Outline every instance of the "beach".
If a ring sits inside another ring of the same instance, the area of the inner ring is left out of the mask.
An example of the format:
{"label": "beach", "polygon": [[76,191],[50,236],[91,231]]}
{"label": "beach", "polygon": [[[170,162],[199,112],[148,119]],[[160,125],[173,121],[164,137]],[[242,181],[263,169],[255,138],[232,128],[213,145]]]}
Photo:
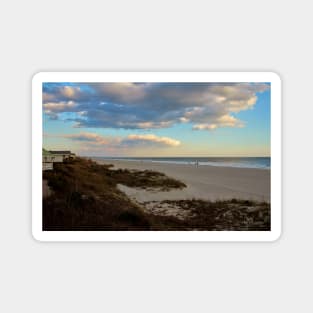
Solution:
{"label": "beach", "polygon": [[148,161],[112,160],[100,160],[94,161],[89,158],[77,158],[54,164],[53,170],[43,172],[43,230],[50,230],[263,230],[269,230],[271,225],[270,212],[270,170],[222,167],[203,165],[152,162]]}
{"label": "beach", "polygon": [[169,200],[185,200],[198,199],[214,201],[219,200],[240,199],[249,200],[270,202],[270,193],[271,189],[270,182],[270,170],[266,169],[223,167],[204,165],[195,166],[194,164],[179,164],[161,163],[145,161],[111,160],[104,160],[94,159],[98,164],[111,164],[115,166],[111,169],[125,169],[148,170],[158,171],[170,177],[178,180],[186,184],[187,188],[178,189],[167,191],[151,190],[147,190],[140,188],[131,188],[124,185],[118,185],[119,189],[132,199],[140,203],[147,202]]}

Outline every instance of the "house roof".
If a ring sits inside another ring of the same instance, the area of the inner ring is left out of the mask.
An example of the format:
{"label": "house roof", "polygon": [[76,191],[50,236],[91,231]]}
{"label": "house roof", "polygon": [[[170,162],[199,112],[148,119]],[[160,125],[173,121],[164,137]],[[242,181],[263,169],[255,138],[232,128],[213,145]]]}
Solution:
{"label": "house roof", "polygon": [[42,154],[45,155],[51,155],[51,152],[50,152],[43,148],[42,150]]}
{"label": "house roof", "polygon": [[50,153],[55,154],[71,154],[71,151],[49,151]]}

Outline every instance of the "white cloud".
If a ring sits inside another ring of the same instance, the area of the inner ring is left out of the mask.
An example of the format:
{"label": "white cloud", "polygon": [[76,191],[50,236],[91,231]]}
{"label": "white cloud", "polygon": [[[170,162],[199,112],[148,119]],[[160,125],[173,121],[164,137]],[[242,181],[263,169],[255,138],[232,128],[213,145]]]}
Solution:
{"label": "white cloud", "polygon": [[74,141],[76,141],[87,142],[96,145],[106,145],[108,144],[119,143],[121,139],[109,137],[105,137],[95,133],[83,132],[84,133],[65,135],[62,137],[70,139]]}
{"label": "white cloud", "polygon": [[76,127],[99,128],[146,129],[167,128],[180,123],[190,123],[193,129],[210,130],[221,127],[244,127],[244,122],[235,118],[232,114],[253,108],[257,102],[257,93],[266,91],[270,86],[263,83],[87,83],[76,86],[66,86],[62,85],[45,90],[43,107],[46,113],[52,117],[56,117],[63,112],[70,112],[75,114],[71,120],[75,122]]}
{"label": "white cloud", "polygon": [[79,87],[65,86],[60,89],[60,94],[68,98],[73,98],[77,97],[80,92],[80,88]]}
{"label": "white cloud", "polygon": [[240,127],[238,128],[244,127],[244,123],[241,121],[230,115],[224,115],[215,119],[215,122],[203,124],[195,124],[193,127],[194,130],[213,130],[220,127]]}
{"label": "white cloud", "polygon": [[193,129],[196,130],[213,130],[217,128],[218,126],[215,124],[197,124],[193,126]]}
{"label": "white cloud", "polygon": [[75,107],[75,102],[71,101],[66,101],[68,102],[61,101],[63,102],[50,102],[43,104],[43,107],[46,113],[53,112],[53,113],[64,112],[69,111]]}
{"label": "white cloud", "polygon": [[159,137],[155,135],[151,134],[146,134],[144,135],[128,135],[127,138],[128,140],[141,142],[148,142],[165,145],[166,146],[171,146],[175,147],[180,145],[181,144],[180,141],[167,137]]}
{"label": "white cloud", "polygon": [[180,145],[180,141],[167,137],[163,137],[157,136],[153,134],[131,134],[125,137],[103,136],[95,133],[83,132],[78,134],[71,134],[63,135],[62,137],[78,142],[82,143],[86,146],[100,146],[114,148],[127,148],[145,146],[149,145],[153,146],[166,147],[176,147]]}

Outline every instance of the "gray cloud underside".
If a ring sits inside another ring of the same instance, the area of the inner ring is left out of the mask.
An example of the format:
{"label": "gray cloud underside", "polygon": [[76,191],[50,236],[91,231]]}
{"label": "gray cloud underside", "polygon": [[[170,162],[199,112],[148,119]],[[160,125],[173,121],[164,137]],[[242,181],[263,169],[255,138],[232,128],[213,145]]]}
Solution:
{"label": "gray cloud underside", "polygon": [[74,113],[75,116],[67,119],[75,122],[76,127],[143,129],[166,128],[178,123],[191,123],[194,129],[205,129],[210,130],[220,127],[242,127],[245,123],[237,119],[233,114],[253,107],[257,100],[257,93],[268,89],[269,85],[262,83],[237,83],[233,84],[201,83],[148,83],[144,84],[128,83],[90,83],[67,86],[54,84],[51,88],[44,88],[43,99],[43,107],[46,114],[55,119],[64,113]]}

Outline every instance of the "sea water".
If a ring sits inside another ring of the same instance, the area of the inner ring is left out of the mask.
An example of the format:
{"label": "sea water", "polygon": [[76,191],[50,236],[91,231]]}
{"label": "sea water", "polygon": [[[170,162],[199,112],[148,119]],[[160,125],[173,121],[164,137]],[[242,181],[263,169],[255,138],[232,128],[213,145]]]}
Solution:
{"label": "sea water", "polygon": [[188,164],[195,165],[198,163],[199,166],[212,166],[229,167],[248,168],[267,169],[271,168],[271,157],[98,157],[94,159],[105,160],[118,160],[131,161],[154,162],[160,163],[181,164]]}

